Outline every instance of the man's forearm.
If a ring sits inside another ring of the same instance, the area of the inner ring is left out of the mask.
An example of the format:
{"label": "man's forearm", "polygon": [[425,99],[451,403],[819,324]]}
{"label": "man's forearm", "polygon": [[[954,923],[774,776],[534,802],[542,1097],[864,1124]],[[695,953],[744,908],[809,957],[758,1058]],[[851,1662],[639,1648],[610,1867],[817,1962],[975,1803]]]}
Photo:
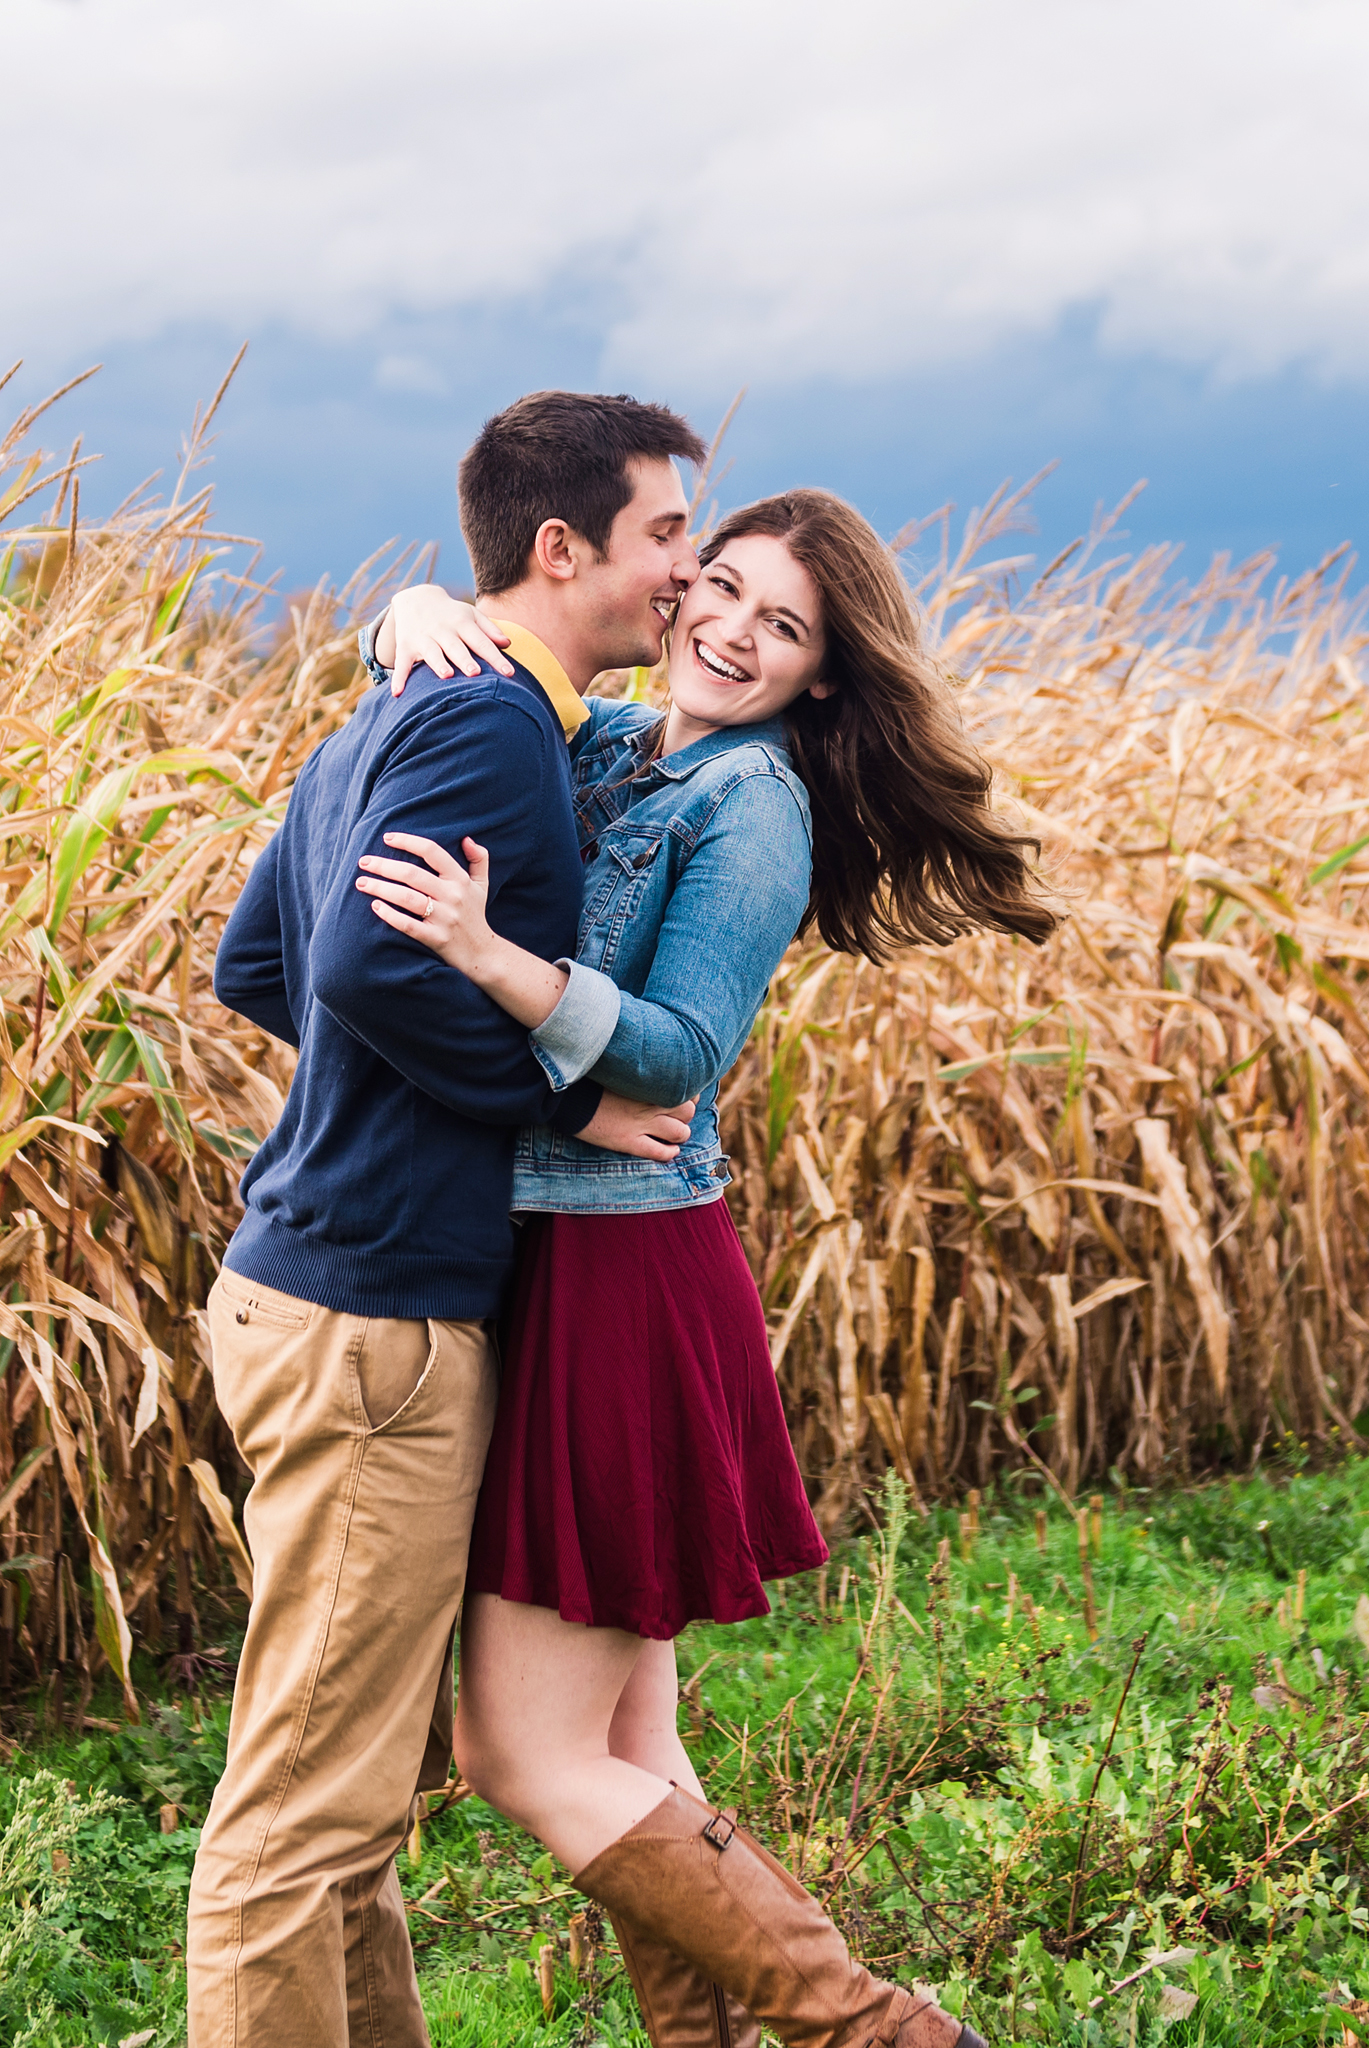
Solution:
{"label": "man's forearm", "polygon": [[312,992],[337,1020],[424,1092],[478,1122],[515,1125],[548,1121],[572,1133],[594,1114],[602,1090],[583,1080],[572,1090],[556,1093],[530,1049],[525,1030],[491,998],[460,973],[400,946],[376,944],[367,928],[344,930],[325,916],[315,933],[310,958]]}
{"label": "man's forearm", "polygon": [[232,912],[217,951],[214,968],[214,993],[223,1006],[245,1017],[284,1042],[299,1047],[299,1030],[288,1001],[276,883],[280,834],[275,835],[254,863]]}

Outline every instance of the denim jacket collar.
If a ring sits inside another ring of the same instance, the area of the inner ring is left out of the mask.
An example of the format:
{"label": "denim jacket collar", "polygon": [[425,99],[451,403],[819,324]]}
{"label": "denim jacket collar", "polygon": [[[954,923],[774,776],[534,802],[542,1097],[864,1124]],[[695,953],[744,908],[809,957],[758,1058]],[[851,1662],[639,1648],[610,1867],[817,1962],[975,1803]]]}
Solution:
{"label": "denim jacket collar", "polygon": [[[774,749],[787,767],[791,764],[783,717],[777,716],[750,726],[721,728],[671,755],[658,759],[651,764],[651,773],[669,781],[684,781],[715,756],[735,747],[743,736],[747,741]],[[635,744],[639,752],[644,752],[655,732],[655,726],[647,726]]]}

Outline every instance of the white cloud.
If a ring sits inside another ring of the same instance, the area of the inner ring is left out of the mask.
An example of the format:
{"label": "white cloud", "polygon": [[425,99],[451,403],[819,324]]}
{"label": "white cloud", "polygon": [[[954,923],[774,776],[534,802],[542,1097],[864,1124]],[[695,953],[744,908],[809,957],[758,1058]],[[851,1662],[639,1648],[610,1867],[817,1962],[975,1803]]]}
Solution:
{"label": "white cloud", "polygon": [[382,356],[375,368],[375,382],[379,389],[418,395],[445,396],[448,388],[446,380],[435,366],[420,354],[391,353]]}
{"label": "white cloud", "polygon": [[[689,9],[644,10],[637,0],[385,0],[10,0],[3,33],[10,106],[8,335],[16,353],[90,349],[186,320],[364,335],[393,313],[570,293],[603,333],[606,377],[865,375],[960,358],[1096,306],[1105,343],[1252,373],[1300,362],[1323,374],[1362,377],[1369,362],[1369,154],[1364,147],[1369,19],[1362,0],[876,0],[693,0]],[[432,365],[391,356],[377,370],[381,383],[420,391]]]}

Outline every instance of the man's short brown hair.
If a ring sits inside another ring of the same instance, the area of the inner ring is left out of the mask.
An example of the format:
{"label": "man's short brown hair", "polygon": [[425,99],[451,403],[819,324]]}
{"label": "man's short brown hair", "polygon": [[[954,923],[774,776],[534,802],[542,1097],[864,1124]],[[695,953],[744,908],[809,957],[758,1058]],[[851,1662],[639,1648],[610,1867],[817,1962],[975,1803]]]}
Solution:
{"label": "man's short brown hair", "polygon": [[527,395],[487,421],[459,467],[459,496],[462,528],[480,594],[496,594],[523,582],[539,527],[549,519],[561,519],[604,558],[614,518],[631,500],[634,486],[626,470],[633,459],[683,458],[697,464],[706,459],[705,445],[684,419],[659,405],[639,402],[632,397],[547,391]]}

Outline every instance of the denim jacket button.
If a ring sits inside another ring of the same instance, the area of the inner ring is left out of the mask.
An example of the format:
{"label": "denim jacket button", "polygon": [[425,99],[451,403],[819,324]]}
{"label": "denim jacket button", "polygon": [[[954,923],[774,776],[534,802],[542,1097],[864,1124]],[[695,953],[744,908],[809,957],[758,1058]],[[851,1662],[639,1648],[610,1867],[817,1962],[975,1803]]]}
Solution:
{"label": "denim jacket button", "polygon": [[711,1170],[713,1177],[720,1180],[726,1179],[728,1172],[727,1162],[721,1160],[715,1163]]}

